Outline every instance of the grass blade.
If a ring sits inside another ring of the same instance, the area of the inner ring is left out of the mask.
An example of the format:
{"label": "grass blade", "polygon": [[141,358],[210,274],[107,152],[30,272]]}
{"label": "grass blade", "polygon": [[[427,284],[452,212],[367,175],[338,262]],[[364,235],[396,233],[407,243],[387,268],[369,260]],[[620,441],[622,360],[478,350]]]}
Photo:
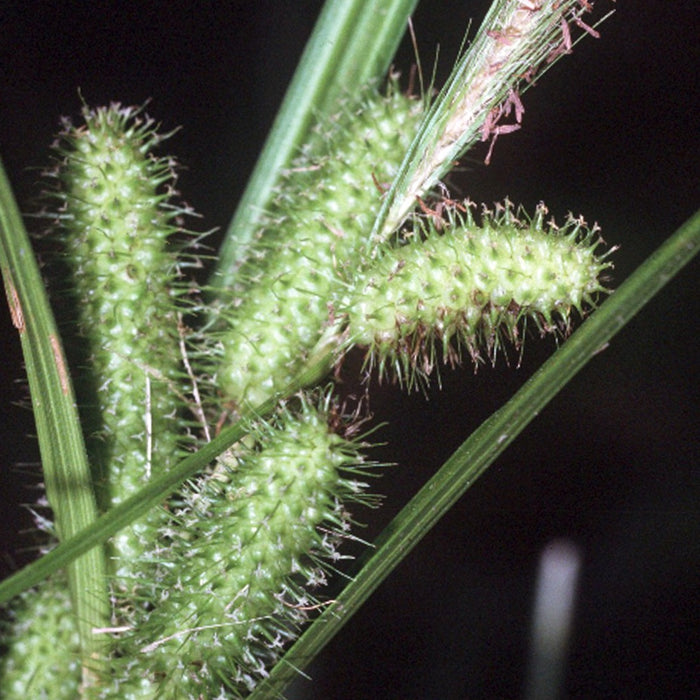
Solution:
{"label": "grass blade", "polygon": [[[38,437],[47,496],[54,514],[57,533],[61,541],[90,526],[98,516],[90,471],[79,421],[74,394],[60,339],[32,249],[3,167],[0,162],[0,263],[13,323],[20,335]],[[72,562],[68,569],[69,586],[81,640],[84,671],[89,667],[95,671],[100,644],[92,632],[93,628],[103,626],[108,619],[109,607],[105,583],[106,563],[102,549],[94,549]]]}
{"label": "grass blade", "polygon": [[229,287],[235,273],[235,265],[251,237],[280,170],[287,164],[305,140],[315,119],[332,108],[338,97],[385,75],[407,25],[407,20],[419,0],[327,0],[301,59],[259,159],[227,232],[211,282],[215,289]]}
{"label": "grass blade", "polygon": [[[229,447],[247,435],[249,421],[256,416],[263,416],[274,408],[279,397],[275,397],[253,411],[246,412],[241,419],[199,450],[178,463],[174,468],[152,481],[142,489],[98,518],[88,527],[75,534],[38,560],[0,582],[0,604],[4,603],[22,591],[38,583],[55,571],[69,564],[85,553],[105,542],[117,532],[132,523],[154,506],[164,501],[178,486],[204,468]],[[294,392],[291,387],[287,395]]]}

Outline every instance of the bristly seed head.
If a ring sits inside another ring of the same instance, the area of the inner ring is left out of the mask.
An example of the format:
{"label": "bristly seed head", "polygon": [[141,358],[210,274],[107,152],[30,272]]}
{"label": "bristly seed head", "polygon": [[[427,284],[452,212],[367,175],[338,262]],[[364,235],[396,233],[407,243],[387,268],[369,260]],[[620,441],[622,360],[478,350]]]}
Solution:
{"label": "bristly seed head", "polygon": [[[181,220],[193,212],[176,202],[174,158],[155,156],[151,151],[171,135],[158,133],[154,121],[139,107],[124,107],[113,102],[109,107],[82,108],[82,124],[74,126],[68,118],[62,121],[63,130],[54,146],[59,163],[49,175],[53,190],[48,194],[61,204],[54,229],[47,233],[61,241],[67,290],[59,290],[55,296],[72,294],[69,323],[75,328],[81,347],[77,364],[84,366],[77,385],[81,403],[93,407],[85,416],[91,462],[97,467],[95,476],[101,508],[106,509],[120,503],[143,486],[156,473],[174,464],[182,454],[180,405],[187,390],[181,360],[180,316],[187,311],[192,290],[181,273],[182,250],[191,236],[181,228]],[[112,552],[116,576],[133,576],[132,565],[154,533],[157,511],[114,536]]]}
{"label": "bristly seed head", "polygon": [[[132,633],[123,642],[139,661],[139,679],[150,678],[159,698],[213,697],[222,684],[234,692],[252,688],[279,657],[284,646],[295,637],[310,612],[324,605],[307,590],[325,583],[325,570],[343,557],[337,550],[353,520],[346,507],[349,503],[373,505],[374,499],[364,493],[367,478],[375,465],[359,454],[364,442],[342,436],[354,433],[355,416],[342,420],[328,390],[292,397],[269,421],[256,421],[248,438],[225,455],[210,473],[198,479],[180,494],[180,506],[173,510],[174,522],[162,536],[167,546],[157,587],[162,594],[154,610],[135,610]],[[341,433],[330,430],[329,419]]]}
{"label": "bristly seed head", "polygon": [[215,372],[222,395],[239,408],[248,404],[254,406],[286,388],[309,359],[309,354],[323,332],[328,319],[328,306],[360,263],[361,252],[381,200],[385,183],[390,182],[420,120],[423,104],[401,93],[395,80],[390,83],[388,96],[380,96],[373,88],[365,93],[359,104],[343,105],[338,113],[320,127],[313,148],[306,149],[283,178],[260,231],[239,271],[237,287],[222,310],[220,344],[223,353]]}
{"label": "bristly seed head", "polygon": [[433,211],[419,220],[419,233],[397,247],[383,249],[381,257],[360,273],[343,309],[347,319],[347,346],[356,345],[367,348],[367,364],[379,366],[380,374],[390,372],[409,387],[432,372],[440,355],[451,366],[460,362],[464,348],[476,365],[487,359],[493,362],[505,339],[520,347],[528,321],[542,333],[568,334],[574,312],[583,315],[586,306],[594,306],[597,295],[609,291],[601,284],[601,273],[612,265],[595,252],[601,241],[596,224],[588,229],[583,219],[570,217],[561,229],[552,221],[545,223],[546,208],[541,204],[531,220],[522,212],[514,212],[509,201],[492,211],[485,210],[478,226],[472,214],[472,203],[449,203],[446,209]]}

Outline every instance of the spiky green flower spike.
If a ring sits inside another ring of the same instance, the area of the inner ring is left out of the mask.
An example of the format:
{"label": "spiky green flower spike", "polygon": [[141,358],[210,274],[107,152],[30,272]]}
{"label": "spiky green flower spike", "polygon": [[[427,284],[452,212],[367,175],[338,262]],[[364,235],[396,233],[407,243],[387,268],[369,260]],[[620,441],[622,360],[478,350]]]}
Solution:
{"label": "spiky green flower spike", "polygon": [[464,347],[476,364],[486,359],[494,361],[504,338],[520,346],[527,323],[533,324],[541,333],[569,331],[573,313],[583,314],[586,306],[594,306],[597,295],[607,291],[601,284],[601,273],[612,265],[594,252],[601,242],[597,226],[588,229],[582,219],[570,218],[562,228],[544,220],[548,210],[541,204],[532,220],[519,212],[517,218],[511,204],[498,205],[495,212],[485,210],[478,226],[471,212],[472,203],[449,204],[444,212],[431,212],[422,222],[420,233],[397,247],[383,249],[381,257],[359,275],[343,310],[347,317],[347,344],[367,347],[368,364],[378,366],[381,373],[391,370],[411,387],[415,379],[430,374],[437,361],[438,347],[444,360],[455,365]]}
{"label": "spiky green flower spike", "polygon": [[327,321],[342,279],[352,276],[381,200],[383,189],[389,185],[411,141],[423,111],[423,103],[400,93],[394,80],[386,98],[371,90],[357,106],[345,104],[333,119],[321,125],[322,133],[316,134],[316,149],[302,154],[282,180],[265,222],[239,273],[240,280],[223,315],[228,329],[221,333],[222,359],[217,369],[217,382],[224,395],[237,406],[256,405],[285,388],[305,364]]}
{"label": "spiky green flower spike", "polygon": [[269,421],[254,425],[254,445],[239,446],[221,461],[213,473],[196,481],[183,493],[181,506],[172,510],[177,526],[162,532],[159,554],[164,563],[157,589],[160,593],[152,611],[136,611],[143,619],[132,620],[133,633],[124,638],[124,668],[116,667],[112,679],[123,698],[150,688],[158,688],[153,697],[167,699],[235,697],[248,692],[280,656],[286,644],[296,636],[310,609],[319,604],[310,591],[326,581],[324,560],[332,562],[342,558],[336,547],[348,534],[351,522],[348,503],[372,504],[374,499],[363,494],[369,465],[359,453],[360,444],[350,439],[357,422],[341,418],[327,391],[319,397],[295,397]]}
{"label": "spiky green flower spike", "polygon": [[[74,127],[67,119],[56,148],[60,159],[55,172],[55,194],[62,206],[57,219],[69,279],[68,283],[75,311],[74,320],[86,343],[83,373],[94,386],[82,394],[86,419],[93,433],[89,446],[101,472],[96,478],[104,509],[118,504],[179,458],[182,385],[178,324],[179,301],[185,292],[171,238],[182,231],[179,220],[191,210],[173,203],[175,175],[172,158],[155,158],[151,151],[167,137],[156,133],[153,122],[138,108],[115,105],[82,111],[83,125]],[[152,527],[147,517],[119,533],[112,542],[117,576],[133,576],[132,565],[151,541]]]}

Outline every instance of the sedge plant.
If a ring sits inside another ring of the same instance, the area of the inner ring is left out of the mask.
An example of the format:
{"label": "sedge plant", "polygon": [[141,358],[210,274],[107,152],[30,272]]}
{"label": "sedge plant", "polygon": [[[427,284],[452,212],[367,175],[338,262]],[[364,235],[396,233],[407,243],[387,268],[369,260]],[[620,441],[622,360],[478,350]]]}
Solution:
{"label": "sedge plant", "polygon": [[[69,327],[82,344],[81,364],[70,366],[7,181],[2,183],[2,271],[14,325],[22,338],[53,522],[45,527],[51,552],[0,585],[9,613],[0,681],[6,696],[117,698],[276,697],[430,528],[578,370],[696,252],[700,230],[696,215],[607,300],[614,251],[582,217],[523,208],[509,201],[486,205],[452,196],[443,182],[457,160],[477,142],[489,142],[488,161],[499,139],[523,126],[523,93],[581,38],[596,37],[591,3],[578,0],[496,0],[444,85],[413,94],[387,69],[415,2],[330,2],[324,10],[220,251],[212,260],[201,253],[201,237],[188,231],[192,212],[177,200],[175,160],[158,152],[166,138],[140,107],[84,106],[79,120],[65,120],[48,177],[49,235],[60,243],[60,287],[76,301]],[[561,346],[534,378],[475,432],[386,529],[362,567],[334,600],[323,595],[323,584],[340,569],[344,540],[354,537],[364,507],[377,505],[371,426],[361,406],[352,411],[338,401],[333,381],[352,347],[364,350],[362,376],[369,394],[378,378],[394,379],[409,389],[429,383],[439,365],[492,364],[508,346],[522,354],[526,336],[557,336]],[[194,284],[189,269],[210,263],[210,283]],[[381,32],[373,15],[381,8]]]}

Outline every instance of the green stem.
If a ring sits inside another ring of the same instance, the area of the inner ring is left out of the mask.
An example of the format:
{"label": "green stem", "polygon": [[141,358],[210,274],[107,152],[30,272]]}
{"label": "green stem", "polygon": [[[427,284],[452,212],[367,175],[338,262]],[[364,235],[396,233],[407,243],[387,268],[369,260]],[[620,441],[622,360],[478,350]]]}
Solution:
{"label": "green stem", "polygon": [[407,21],[418,0],[327,0],[307,45],[259,159],[227,232],[211,282],[216,291],[232,285],[237,264],[255,230],[281,170],[297,152],[308,136],[311,126],[334,106],[341,95],[350,93],[385,74],[407,25]]}
{"label": "green stem", "polygon": [[[97,507],[91,481],[91,474],[79,421],[73,389],[60,339],[28,237],[3,167],[0,162],[0,260],[6,293],[14,324],[20,335],[34,413],[47,497],[54,514],[58,538],[63,541],[69,539],[76,533],[92,526],[97,516]],[[68,569],[69,587],[80,636],[84,684],[90,685],[101,668],[99,658],[104,646],[91,630],[105,625],[109,615],[109,603],[105,584],[106,566],[104,551],[96,548],[73,560]]]}
{"label": "green stem", "polygon": [[[187,479],[203,469],[233,444],[242,439],[248,433],[247,422],[252,417],[265,415],[273,409],[277,401],[277,396],[253,411],[246,413],[241,419],[195,453],[178,463],[172,470],[153,480],[146,486],[114,508],[101,516],[88,527],[62,543],[53,550],[0,583],[0,605],[24,590],[36,584],[59,569],[66,566],[93,548],[105,542],[121,529],[129,525],[156,505],[162,502]],[[291,389],[284,395],[290,395],[295,392]]]}

